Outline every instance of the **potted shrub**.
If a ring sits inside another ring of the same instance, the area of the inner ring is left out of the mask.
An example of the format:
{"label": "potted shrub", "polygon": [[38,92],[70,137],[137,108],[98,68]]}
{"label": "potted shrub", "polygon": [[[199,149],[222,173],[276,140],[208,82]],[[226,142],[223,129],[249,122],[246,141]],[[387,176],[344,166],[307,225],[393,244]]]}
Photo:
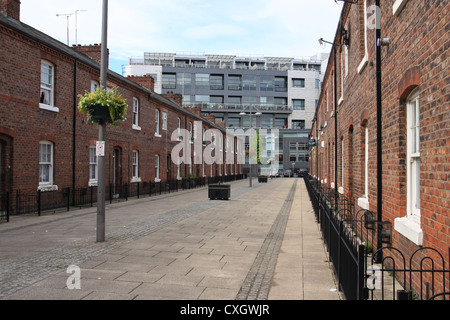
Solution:
{"label": "potted shrub", "polygon": [[195,188],[196,186],[196,179],[198,177],[194,174],[187,174],[184,178],[184,188],[186,189]]}
{"label": "potted shrub", "polygon": [[258,178],[258,182],[267,183],[268,179],[268,176],[266,175],[259,175]]}
{"label": "potted shrub", "polygon": [[216,184],[209,184],[208,187],[208,195],[209,199],[213,200],[217,199],[228,200],[230,197],[231,193],[231,189],[230,184],[223,184],[219,182]]}
{"label": "potted shrub", "polygon": [[83,95],[78,96],[80,100],[78,105],[78,109],[87,116],[90,121],[98,123],[102,120],[113,125],[115,125],[117,121],[124,121],[128,106],[125,99],[120,94],[116,88],[108,90],[105,88],[99,88],[92,92],[87,92]]}

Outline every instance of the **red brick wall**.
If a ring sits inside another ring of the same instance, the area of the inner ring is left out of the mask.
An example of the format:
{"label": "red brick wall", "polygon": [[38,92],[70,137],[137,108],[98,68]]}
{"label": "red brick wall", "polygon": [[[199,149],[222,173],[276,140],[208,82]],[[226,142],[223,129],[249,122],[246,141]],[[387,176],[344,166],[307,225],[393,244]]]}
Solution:
{"label": "red brick wall", "polygon": [[[60,189],[72,186],[74,180],[76,187],[87,187],[89,180],[89,147],[94,146],[98,136],[98,125],[87,121],[86,116],[77,111],[78,95],[91,90],[91,80],[98,81],[100,74],[98,67],[78,61],[73,58],[34,40],[30,39],[4,27],[0,26],[0,87],[0,134],[3,142],[8,141],[6,150],[11,153],[12,162],[8,190],[35,191],[39,184],[39,141],[51,141],[54,145],[54,184]],[[112,182],[113,170],[113,148],[121,148],[121,180],[124,184],[132,179],[132,150],[139,150],[139,175],[142,181],[155,181],[155,154],[160,154],[160,177],[163,181],[169,178],[176,179],[176,166],[169,162],[171,175],[167,178],[167,156],[178,142],[171,142],[171,134],[177,127],[177,117],[181,117],[182,129],[191,121],[200,121],[199,117],[189,112],[173,106],[173,102],[157,99],[156,95],[122,77],[109,77],[107,85],[111,87],[119,87],[119,91],[128,102],[127,120],[116,127],[108,125],[106,132],[106,182]],[[59,108],[59,113],[39,108],[41,59],[53,63],[55,72],[54,106]],[[161,111],[161,125],[163,111],[168,113],[168,130],[160,129],[161,137],[155,137],[155,108]],[[140,130],[132,129],[132,101],[135,96],[140,102],[139,120]],[[181,177],[186,175],[186,166],[181,165]],[[209,166],[205,167],[205,175],[210,176]],[[202,170],[194,167],[193,172],[201,174]],[[77,80],[75,93],[74,84],[75,74]],[[75,151],[75,165],[71,157]],[[204,122],[206,130],[211,127]],[[2,192],[7,187],[2,185]],[[73,143],[75,129],[75,146]]]}
{"label": "red brick wall", "polygon": [[[440,251],[448,261],[448,249],[450,242],[450,185],[449,174],[450,160],[449,81],[448,64],[449,58],[448,15],[450,4],[445,1],[407,1],[404,7],[397,15],[393,15],[394,0],[381,1],[382,27],[382,38],[389,38],[391,45],[382,47],[382,97],[383,117],[382,121],[383,197],[383,220],[392,222],[393,227],[396,219],[407,215],[406,141],[406,105],[405,100],[414,89],[418,90],[420,97],[420,174],[421,212],[420,225],[423,231],[423,246],[430,246]],[[364,142],[362,128],[366,122],[369,129],[369,209],[377,213],[377,158],[375,29],[367,29],[368,51],[368,62],[359,74],[358,67],[364,55],[363,35],[361,13],[364,0],[357,5],[346,4],[343,22],[350,34],[350,45],[348,50],[349,72],[343,83],[343,101],[338,107],[338,187],[343,187],[345,195],[354,198],[360,197],[364,192],[363,178]],[[320,127],[326,120],[327,126],[319,131],[319,178],[334,182],[334,159],[327,159],[335,140],[334,123],[330,108],[326,110],[333,91],[333,57],[331,54],[317,113]],[[408,255],[419,247],[394,229],[393,234],[393,245],[400,248]],[[341,94],[341,58],[337,55],[337,86],[338,100]],[[313,152],[311,160],[311,173],[316,176],[316,160]],[[344,139],[344,162],[341,155],[341,139]],[[316,122],[310,134],[316,138]],[[344,186],[341,182],[342,165],[344,166]],[[374,5],[374,1],[369,0],[368,5]],[[323,140],[325,148],[320,147]]]}
{"label": "red brick wall", "polygon": [[17,20],[20,20],[20,0],[1,0],[0,5],[0,12],[4,12],[5,13],[9,16]]}

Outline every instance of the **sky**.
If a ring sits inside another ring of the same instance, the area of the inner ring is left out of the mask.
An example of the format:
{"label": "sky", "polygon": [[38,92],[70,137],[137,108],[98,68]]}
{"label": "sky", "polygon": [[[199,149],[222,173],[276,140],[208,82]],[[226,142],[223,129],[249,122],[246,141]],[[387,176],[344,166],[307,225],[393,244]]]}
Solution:
{"label": "sky", "polygon": [[[318,53],[330,52],[330,46],[321,46],[317,40],[322,37],[326,40],[333,41],[343,5],[342,1],[325,0],[165,0],[108,0],[108,46],[110,53],[110,69],[122,75],[122,67],[128,64],[130,58],[143,58],[145,52],[245,55],[255,56],[300,58],[312,56]],[[69,45],[78,44],[85,45],[101,43],[102,25],[102,8],[103,0],[21,0],[21,21],[67,44],[67,30],[69,30]]]}

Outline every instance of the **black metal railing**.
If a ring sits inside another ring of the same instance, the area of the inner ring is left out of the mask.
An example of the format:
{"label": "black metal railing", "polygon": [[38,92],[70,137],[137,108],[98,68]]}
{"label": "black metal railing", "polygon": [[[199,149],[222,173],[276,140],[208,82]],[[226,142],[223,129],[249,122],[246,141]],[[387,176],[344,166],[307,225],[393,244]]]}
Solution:
{"label": "black metal railing", "polygon": [[340,194],[336,194],[333,189],[321,186],[319,182],[308,174],[305,178],[305,182],[317,220],[319,224],[337,280],[339,289],[343,292],[346,299],[392,299],[396,300],[409,299],[448,299],[450,295],[450,271],[443,256],[438,250],[427,247],[422,247],[413,252],[408,261],[401,251],[389,245],[383,245],[379,248],[375,248],[377,227],[376,213],[366,210],[356,210],[355,201]]}
{"label": "black metal railing", "polygon": [[342,196],[335,193],[332,189],[324,188],[314,179],[307,174],[305,181],[322,234],[324,242],[328,251],[329,259],[332,264],[338,283],[338,287],[343,293],[346,299],[353,300],[361,299],[363,295],[363,278],[357,275],[361,275],[364,267],[363,261],[360,257],[364,256],[365,248],[362,242],[358,240],[355,232],[350,228],[353,215],[351,211],[354,206],[350,200]]}
{"label": "black metal railing", "polygon": [[[0,194],[0,222],[8,222],[10,215],[31,214],[36,214],[39,216],[43,213],[74,210],[94,206],[97,202],[97,186],[87,186],[89,187],[71,188],[65,188],[58,190],[44,192],[40,190],[27,192],[18,190],[12,194],[8,193]],[[119,185],[107,184],[105,187],[105,201],[111,203],[115,202],[126,201],[130,198],[142,198],[206,186],[206,185],[219,182],[226,182],[243,179],[244,175],[240,174],[238,175],[232,175],[212,177],[207,177],[187,178],[164,181],[152,181],[125,183]]]}

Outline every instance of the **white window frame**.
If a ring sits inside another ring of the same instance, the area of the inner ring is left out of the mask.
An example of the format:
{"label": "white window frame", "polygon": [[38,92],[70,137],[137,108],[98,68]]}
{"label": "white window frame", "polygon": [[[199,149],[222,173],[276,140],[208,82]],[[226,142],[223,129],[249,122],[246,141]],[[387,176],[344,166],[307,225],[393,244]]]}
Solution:
{"label": "white window frame", "polygon": [[180,166],[181,160],[179,156],[177,159],[177,165],[176,163],[177,171],[177,180],[182,180],[181,173],[181,164]]}
{"label": "white window frame", "polygon": [[161,181],[160,176],[160,157],[159,155],[155,155],[155,182],[159,182]]}
{"label": "white window frame", "polygon": [[203,160],[202,163],[202,177],[205,177],[205,160]]}
{"label": "white window frame", "polygon": [[141,180],[141,178],[139,176],[139,151],[137,150],[133,150],[132,153],[132,177],[131,182],[140,182]]}
{"label": "white window frame", "polygon": [[97,89],[99,88],[99,83],[97,81],[93,80],[91,80],[91,91],[92,93]]}
{"label": "white window frame", "polygon": [[[96,146],[92,146],[88,149],[90,150],[89,155],[89,186],[97,186],[98,182],[98,159],[96,153]],[[92,177],[92,173],[94,174]]]}
{"label": "white window frame", "polygon": [[364,56],[359,65],[356,72],[361,73],[364,69],[365,67],[368,63],[368,43],[367,39],[368,35],[368,26],[367,7],[367,0],[364,0],[364,4],[363,2],[364,8],[364,51]]}
{"label": "white window frame", "polygon": [[163,130],[167,130],[167,112],[163,112],[163,119],[162,128]]}
{"label": "white window frame", "polygon": [[[57,190],[57,186],[53,185],[54,174],[53,169],[54,171],[54,144],[49,141],[41,141],[39,145],[39,185],[38,189],[42,191],[48,191]],[[43,168],[47,168],[48,174],[48,179],[43,179],[44,175]],[[43,153],[43,146],[46,146],[45,151],[45,156]]]}
{"label": "white window frame", "polygon": [[338,189],[338,191],[340,194],[344,194],[344,165],[345,161],[344,156],[345,156],[344,151],[344,138],[342,138],[341,141],[341,185]]}
{"label": "white window frame", "polygon": [[182,140],[181,131],[181,118],[179,117],[177,117],[177,141],[181,141]]}
{"label": "white window frame", "polygon": [[345,55],[344,51],[346,47],[345,45],[344,45],[340,53],[340,79],[340,87],[341,87],[340,97],[338,101],[338,105],[341,105],[344,99],[344,87],[345,69],[345,59],[344,55]]}
{"label": "white window frame", "polygon": [[368,174],[369,166],[369,132],[368,123],[364,128],[364,134],[365,138],[364,141],[364,148],[365,146],[364,153],[364,194],[362,197],[358,198],[358,205],[362,208],[368,210],[369,210],[369,172]]}
{"label": "white window frame", "polygon": [[420,137],[419,132],[420,128],[419,118],[420,112],[419,95],[418,91],[414,91],[408,96],[406,105],[407,151],[407,157],[406,161],[407,165],[406,171],[407,185],[407,205],[406,216],[394,219],[394,229],[396,230],[417,245],[423,245],[423,232],[421,228],[420,203]]}
{"label": "white window frame", "polygon": [[416,94],[409,99],[407,105],[407,178],[408,176],[407,183],[408,193],[407,197],[408,201],[408,214],[412,216],[420,217],[420,151],[419,118],[419,95]]}
{"label": "white window frame", "polygon": [[[51,62],[45,60],[41,60],[40,87],[39,108],[46,110],[55,112],[59,112],[59,108],[55,107],[54,104],[55,79],[55,69],[54,64],[50,63]],[[41,102],[41,97],[43,92],[48,92],[47,99],[49,100]]]}
{"label": "white window frame", "polygon": [[160,132],[160,113],[159,109],[155,109],[155,136],[160,137],[161,137]]}
{"label": "white window frame", "polygon": [[139,110],[140,106],[139,99],[138,99],[135,97],[133,97],[133,117],[132,122],[133,120],[132,128],[136,130],[141,130],[141,128],[139,125]]}
{"label": "white window frame", "polygon": [[345,79],[348,75],[349,67],[349,63],[348,46],[346,45],[344,45],[344,63],[345,71],[344,73]]}

